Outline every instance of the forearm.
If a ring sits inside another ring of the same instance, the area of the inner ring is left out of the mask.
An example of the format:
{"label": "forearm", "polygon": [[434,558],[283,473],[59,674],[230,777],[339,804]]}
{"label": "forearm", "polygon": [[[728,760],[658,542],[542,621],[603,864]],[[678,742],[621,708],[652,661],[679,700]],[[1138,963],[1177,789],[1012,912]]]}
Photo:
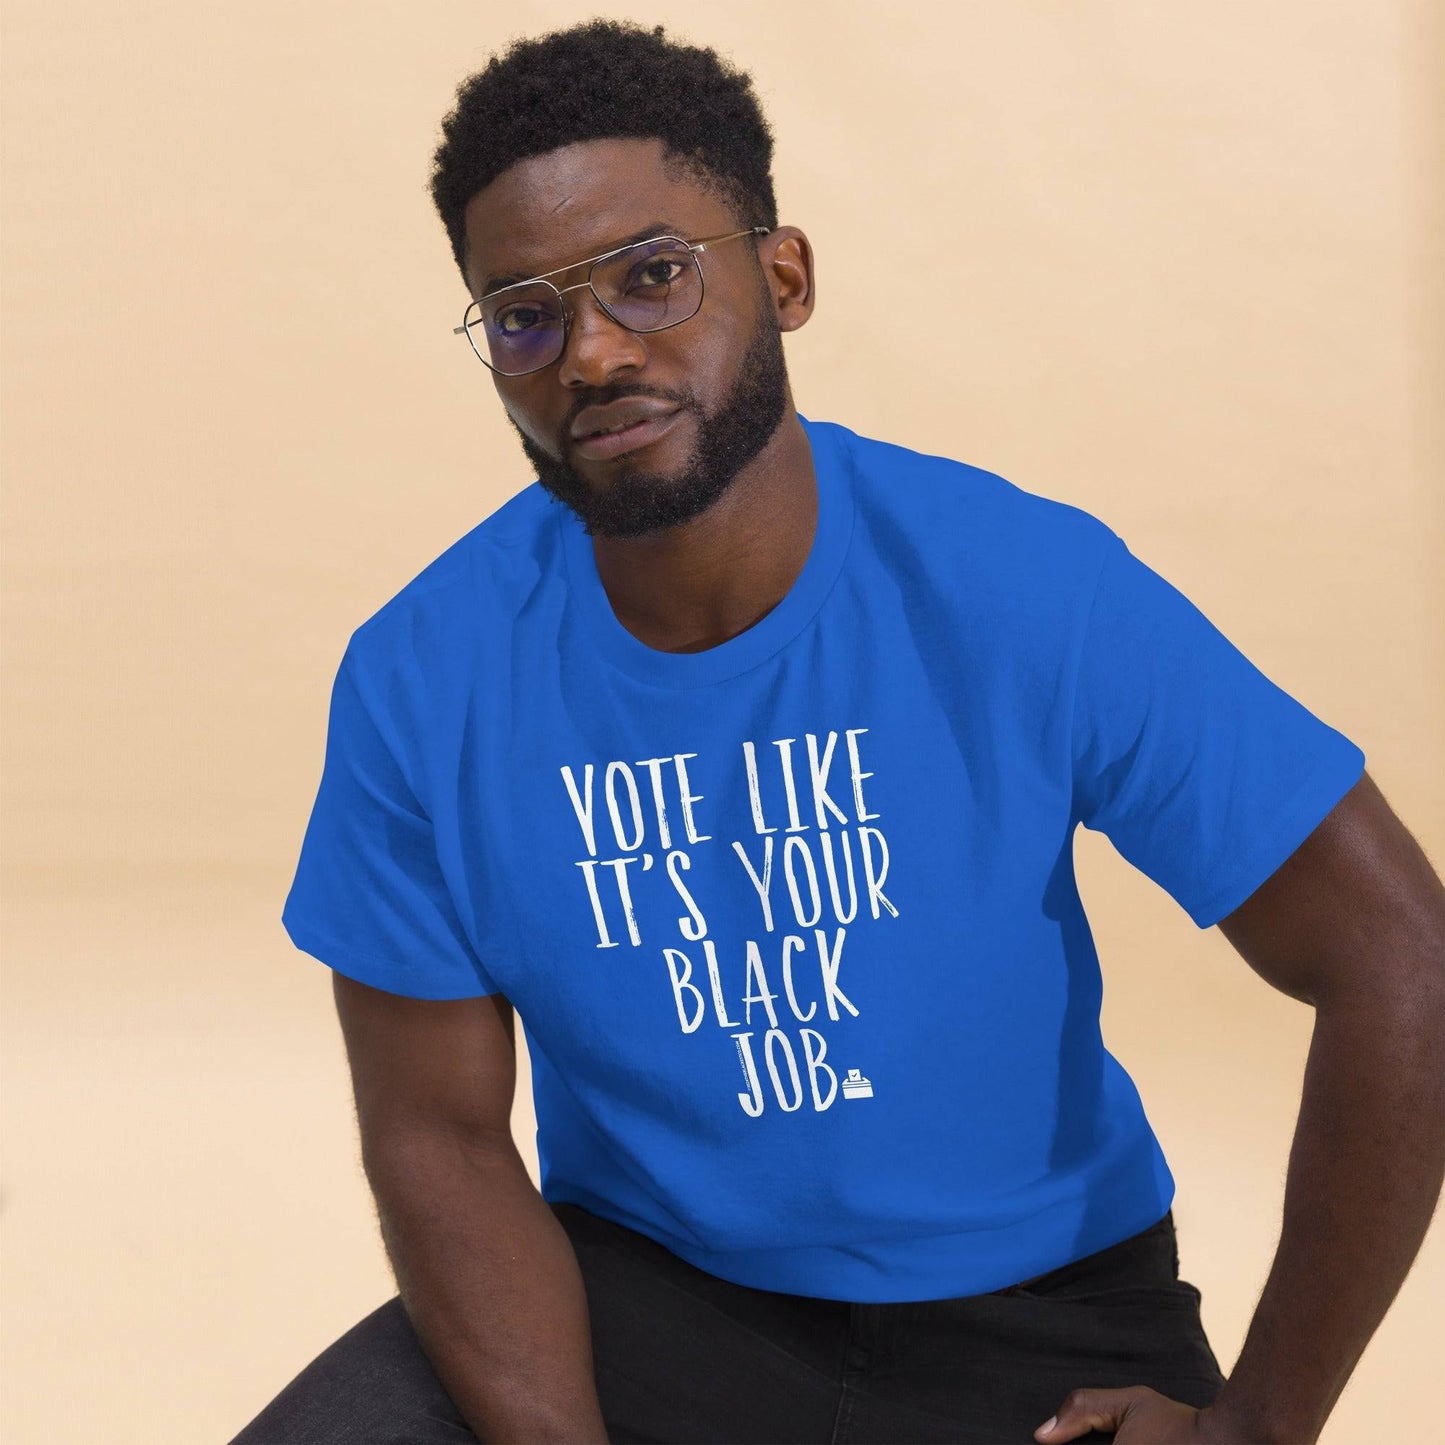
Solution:
{"label": "forearm", "polygon": [[1435,988],[1422,997],[1325,1006],[1317,1011],[1286,1182],[1281,1235],[1275,1259],[1236,1365],[1217,1401],[1218,1412],[1234,1418],[1250,1441],[1313,1442],[1408,1272],[1426,1232],[1445,1175],[1445,1017]]}
{"label": "forearm", "polygon": [[511,1142],[495,1145],[465,1141],[460,1135],[446,1135],[369,1158],[366,1169],[378,1204],[383,1236],[406,1310],[440,1379],[472,1430],[482,1442],[607,1442],[595,1386],[588,1311],[583,1280],[568,1236],[532,1182]]}

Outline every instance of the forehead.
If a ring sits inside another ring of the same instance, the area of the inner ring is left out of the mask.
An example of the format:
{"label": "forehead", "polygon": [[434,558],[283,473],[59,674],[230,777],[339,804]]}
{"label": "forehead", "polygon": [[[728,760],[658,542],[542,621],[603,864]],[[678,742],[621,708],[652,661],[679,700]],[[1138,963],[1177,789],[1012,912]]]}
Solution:
{"label": "forehead", "polygon": [[664,222],[688,239],[732,228],[732,215],[720,199],[703,190],[695,179],[677,166],[665,166],[663,142],[649,138],[613,138],[576,143],[518,161],[470,199],[465,211],[467,281],[474,297],[511,280],[524,279],[587,259],[624,242],[641,229]]}

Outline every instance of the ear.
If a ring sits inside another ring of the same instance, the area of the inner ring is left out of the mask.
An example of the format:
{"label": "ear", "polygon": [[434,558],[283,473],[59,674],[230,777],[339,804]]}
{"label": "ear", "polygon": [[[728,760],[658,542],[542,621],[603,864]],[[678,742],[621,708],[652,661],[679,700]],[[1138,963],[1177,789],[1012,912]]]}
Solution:
{"label": "ear", "polygon": [[772,298],[780,331],[794,331],[806,323],[812,313],[815,300],[814,262],[810,243],[802,230],[793,226],[782,226],[760,239],[758,254]]}

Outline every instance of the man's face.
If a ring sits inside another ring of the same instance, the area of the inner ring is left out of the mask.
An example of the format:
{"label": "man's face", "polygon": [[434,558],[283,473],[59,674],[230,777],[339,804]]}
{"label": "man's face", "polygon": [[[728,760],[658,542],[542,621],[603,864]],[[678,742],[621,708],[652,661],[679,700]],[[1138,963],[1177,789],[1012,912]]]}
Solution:
{"label": "man's face", "polygon": [[[565,293],[572,319],[564,355],[542,370],[518,378],[489,374],[543,488],[574,511],[591,534],[630,538],[684,522],[709,508],[773,436],[791,405],[774,294],[753,253],[761,238],[740,237],[699,255],[705,285],[702,305],[694,317],[664,331],[633,334],[605,313],[585,287]],[[473,298],[496,287],[490,278],[528,279],[612,250],[641,228],[660,221],[685,241],[730,232],[745,224],[683,174],[665,174],[661,141],[629,138],[581,142],[517,162],[472,199],[466,210],[466,272]],[[663,435],[614,457],[589,457],[580,453],[571,425],[584,408],[636,397],[659,400],[679,408]],[[560,288],[586,281],[585,265],[549,279]]]}

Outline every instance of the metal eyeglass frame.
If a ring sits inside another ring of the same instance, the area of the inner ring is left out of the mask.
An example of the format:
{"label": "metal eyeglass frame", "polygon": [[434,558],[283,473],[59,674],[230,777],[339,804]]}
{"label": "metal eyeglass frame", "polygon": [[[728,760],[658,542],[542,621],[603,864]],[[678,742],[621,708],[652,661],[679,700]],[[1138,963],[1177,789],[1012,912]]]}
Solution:
{"label": "metal eyeglass frame", "polygon": [[[665,234],[628,243],[594,257],[503,287],[469,303],[466,314],[481,301],[502,295],[511,289],[543,283],[556,293],[559,301],[566,292],[587,287],[605,313],[625,329],[641,334],[650,334],[679,325],[697,314],[705,294],[705,279],[700,265],[694,260],[700,281],[699,305],[690,315],[654,328],[632,328],[615,315],[592,286],[592,271],[598,264],[622,252],[662,240],[673,240],[693,254],[742,236],[770,234],[771,228],[760,224],[746,229],[709,237],[690,244],[680,237]],[[501,376],[516,377],[533,374],[553,364],[565,354],[572,318],[570,309],[562,305],[563,325],[562,343],[557,356],[540,366],[516,373],[503,372],[490,363],[475,343],[464,315],[463,325],[452,329],[454,334],[464,334],[472,350],[488,369]],[[557,288],[548,278],[573,270],[582,265],[589,266],[587,280],[565,288]]]}

